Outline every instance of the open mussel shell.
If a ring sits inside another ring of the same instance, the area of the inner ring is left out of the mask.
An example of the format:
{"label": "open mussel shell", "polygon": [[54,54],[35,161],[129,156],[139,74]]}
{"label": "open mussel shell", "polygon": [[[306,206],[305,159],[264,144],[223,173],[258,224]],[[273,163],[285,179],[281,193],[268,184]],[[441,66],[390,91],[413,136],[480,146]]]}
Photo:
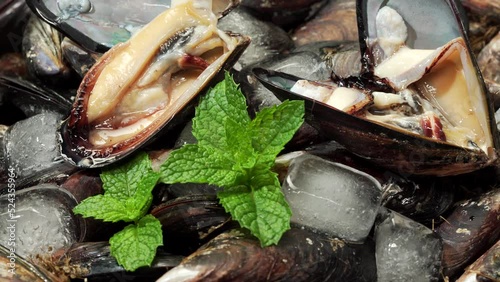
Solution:
{"label": "open mussel shell", "polygon": [[[453,1],[442,0],[416,4],[410,1],[376,1],[358,0],[357,6],[362,68],[360,75],[343,78],[334,73],[330,82],[308,82],[292,76],[260,69],[253,70],[258,79],[282,99],[305,99],[309,122],[328,137],[337,141],[354,153],[385,167],[402,173],[445,176],[467,173],[493,164],[497,159],[496,149],[500,145],[492,107],[483,81],[471,52],[465,31],[460,7]],[[440,18],[438,26],[429,27],[429,21]],[[325,103],[303,97],[303,95],[319,99]]]}
{"label": "open mussel shell", "polygon": [[291,88],[300,78],[287,74],[258,68],[254,68],[253,72],[262,84],[269,89],[281,100],[304,100],[306,109],[306,120],[329,138],[333,139],[340,143],[353,153],[385,167],[404,173],[434,175],[451,175],[465,173],[479,169],[490,164],[491,160],[483,151],[470,150],[414,134],[395,130],[336,109],[316,100],[291,92]]}
{"label": "open mussel shell", "polygon": [[[74,41],[90,50],[100,52],[104,52],[113,46],[118,43],[127,41],[132,35],[136,31],[141,28],[165,10],[171,7],[172,0],[156,0],[136,1],[132,0],[106,1],[101,0],[93,1],[88,0],[76,1],[34,0],[27,0],[26,2],[33,12],[48,23],[55,27]],[[236,5],[238,1],[234,0],[222,0],[218,1],[214,1],[213,8],[215,12],[221,15],[227,13],[228,10]]]}
{"label": "open mussel shell", "polygon": [[211,1],[183,1],[162,13],[125,43],[117,45],[105,54],[100,59],[85,76],[78,90],[71,114],[63,123],[60,129],[62,154],[68,161],[81,167],[99,167],[123,158],[150,141],[161,131],[166,130],[186,115],[187,109],[191,109],[196,97],[220,78],[219,74],[233,65],[250,42],[248,37],[226,33],[217,29],[217,17],[207,6]]}

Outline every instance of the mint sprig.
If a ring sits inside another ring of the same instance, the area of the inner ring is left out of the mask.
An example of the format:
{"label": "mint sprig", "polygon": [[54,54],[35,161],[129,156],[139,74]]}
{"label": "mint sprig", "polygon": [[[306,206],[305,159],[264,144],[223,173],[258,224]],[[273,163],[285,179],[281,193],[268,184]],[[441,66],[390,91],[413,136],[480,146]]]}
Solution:
{"label": "mint sprig", "polygon": [[158,181],[160,174],[152,170],[151,162],[147,154],[140,153],[128,162],[120,165],[112,166],[102,172],[100,176],[103,183],[104,194],[90,197],[84,200],[73,209],[73,213],[110,222],[124,221],[133,223],[111,237],[110,242],[111,253],[126,270],[133,271],[142,266],[150,266],[155,256],[157,247],[163,244],[161,223],[153,215],[146,215],[152,201],[152,190]]}
{"label": "mint sprig", "polygon": [[150,266],[156,254],[156,247],[163,245],[162,228],[161,223],[152,215],[148,214],[140,219],[136,224],[130,224],[121,231],[117,233],[110,238],[110,247],[111,253],[117,260],[119,264],[124,266],[127,270],[132,271],[141,266]]}
{"label": "mint sprig", "polygon": [[222,205],[242,227],[249,229],[261,242],[262,247],[277,243],[284,232],[290,228],[291,211],[282,193],[277,175],[270,170],[276,157],[303,122],[304,106],[303,101],[286,101],[279,105],[258,112],[255,119],[251,120],[247,112],[245,98],[230,75],[226,73],[224,80],[208,91],[207,95],[202,98],[196,110],[196,114],[193,120],[193,134],[199,143],[186,145],[172,153],[161,167],[161,181],[165,183],[206,183],[219,186],[225,189],[217,194]]}

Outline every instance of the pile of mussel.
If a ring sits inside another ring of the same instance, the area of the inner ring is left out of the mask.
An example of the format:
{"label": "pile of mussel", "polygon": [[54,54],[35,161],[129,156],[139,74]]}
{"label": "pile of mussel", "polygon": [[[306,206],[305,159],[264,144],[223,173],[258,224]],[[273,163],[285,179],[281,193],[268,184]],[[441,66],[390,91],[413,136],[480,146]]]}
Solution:
{"label": "pile of mussel", "polygon": [[[495,113],[500,107],[500,9],[496,0],[289,0],[115,0],[4,0],[0,2],[0,228],[0,281],[433,281],[500,281],[500,191],[499,160],[500,140]],[[125,226],[120,223],[105,223],[73,214],[72,208],[84,199],[104,192],[99,175],[102,167],[122,162],[141,150],[147,152],[157,170],[172,150],[196,141],[191,132],[195,106],[207,89],[223,79],[224,71],[230,71],[247,99],[249,115],[287,99],[305,101],[305,122],[276,160],[274,170],[279,176],[283,192],[292,209],[292,228],[284,234],[278,245],[262,248],[258,240],[237,224],[218,202],[216,195],[220,187],[197,184],[158,184],[153,191],[154,199],[150,213],[162,222],[164,242],[151,266],[127,273],[110,254],[109,237]]]}

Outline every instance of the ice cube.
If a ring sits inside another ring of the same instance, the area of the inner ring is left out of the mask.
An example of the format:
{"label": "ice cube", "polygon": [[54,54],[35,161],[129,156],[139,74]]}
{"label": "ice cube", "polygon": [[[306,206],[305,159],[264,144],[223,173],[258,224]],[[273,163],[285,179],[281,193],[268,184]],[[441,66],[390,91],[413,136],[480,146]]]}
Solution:
{"label": "ice cube", "polygon": [[442,243],[438,236],[428,228],[416,222],[393,211],[388,210],[381,218],[380,223],[377,223],[375,229],[376,251],[376,260],[378,281],[382,282],[391,281],[439,281],[442,249]]}
{"label": "ice cube", "polygon": [[365,173],[344,165],[328,161],[316,156],[305,154],[293,160],[283,185],[283,191],[292,211],[292,221],[352,242],[363,241],[371,230],[380,206],[382,193],[380,184],[376,179]]}
{"label": "ice cube", "polygon": [[0,244],[7,246],[13,246],[8,242],[15,242],[15,249],[17,254],[24,257],[39,254],[48,253],[52,250],[71,245],[82,237],[82,233],[81,221],[73,215],[71,210],[76,204],[76,200],[67,191],[50,184],[45,184],[17,191],[14,197],[7,195],[0,197]]}
{"label": "ice cube", "polygon": [[26,178],[38,174],[42,174],[49,171],[56,173],[62,170],[64,166],[70,167],[63,162],[59,152],[56,131],[61,117],[55,113],[43,113],[18,122],[11,126],[4,137],[4,147],[7,167],[15,169],[19,178]]}

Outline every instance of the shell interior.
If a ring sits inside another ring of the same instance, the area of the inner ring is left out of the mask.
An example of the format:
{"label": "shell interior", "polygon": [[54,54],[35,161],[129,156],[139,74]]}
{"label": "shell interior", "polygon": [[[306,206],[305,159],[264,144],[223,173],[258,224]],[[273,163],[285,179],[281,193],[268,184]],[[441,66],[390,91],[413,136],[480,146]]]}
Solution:
{"label": "shell interior", "polygon": [[[139,1],[131,0],[110,1],[102,0],[83,0],[79,1],[61,0],[26,0],[26,2],[33,12],[50,24],[58,29],[64,34],[91,51],[104,52],[116,44],[127,41],[132,35],[164,11],[177,3],[182,2],[178,0],[143,0]],[[212,6],[215,14],[222,16],[237,4],[238,0],[214,0]]]}
{"label": "shell interior", "polygon": [[[403,1],[392,1],[379,9],[375,8],[382,3],[370,1],[367,10],[376,9],[377,15],[367,15],[368,36],[366,45],[372,66],[374,77],[382,79],[393,89],[395,93],[388,93],[380,91],[370,91],[374,98],[371,104],[351,104],[358,107],[355,114],[372,121],[394,129],[452,144],[457,146],[474,150],[482,150],[486,155],[494,146],[494,139],[490,127],[489,104],[482,79],[473,63],[466,40],[454,27],[458,25],[447,24],[441,30],[441,24],[429,30],[439,30],[431,35],[415,32],[416,28],[424,29],[427,23],[419,18],[422,12],[425,18],[438,15],[427,11],[428,7],[416,9],[417,15],[411,13],[411,8],[418,3],[404,1],[405,5],[402,9]],[[317,94],[332,86],[324,85],[316,85],[309,83],[309,90],[295,86],[290,90],[318,100],[347,113],[353,113],[337,106],[341,100],[353,100],[353,94],[348,92],[357,91],[360,96],[369,89],[358,89],[340,87],[329,96],[319,99]],[[432,8],[440,9],[439,19],[446,23],[456,22],[455,14],[447,7],[444,1],[433,1]],[[344,94],[338,94],[342,88]]]}

